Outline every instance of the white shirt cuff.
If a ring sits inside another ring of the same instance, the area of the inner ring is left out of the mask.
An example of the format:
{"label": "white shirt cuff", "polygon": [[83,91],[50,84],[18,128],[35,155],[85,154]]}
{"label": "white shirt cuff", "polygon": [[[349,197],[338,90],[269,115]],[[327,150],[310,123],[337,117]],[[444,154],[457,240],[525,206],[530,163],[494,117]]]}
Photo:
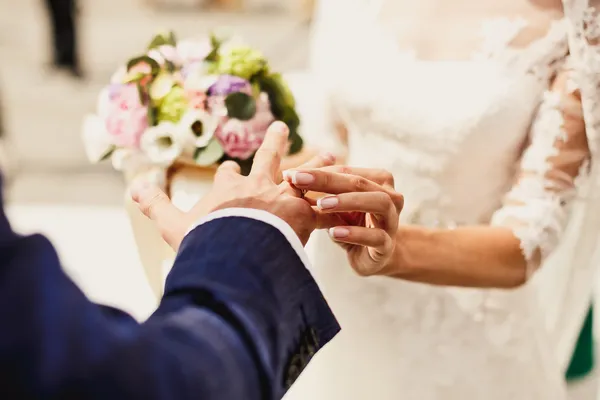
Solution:
{"label": "white shirt cuff", "polygon": [[188,231],[186,235],[199,226],[206,223],[220,218],[229,217],[242,217],[257,220],[268,224],[274,227],[282,233],[290,244],[304,265],[309,271],[311,270],[309,261],[303,245],[298,237],[289,224],[282,219],[264,210],[245,208],[226,208],[211,213],[197,221]]}

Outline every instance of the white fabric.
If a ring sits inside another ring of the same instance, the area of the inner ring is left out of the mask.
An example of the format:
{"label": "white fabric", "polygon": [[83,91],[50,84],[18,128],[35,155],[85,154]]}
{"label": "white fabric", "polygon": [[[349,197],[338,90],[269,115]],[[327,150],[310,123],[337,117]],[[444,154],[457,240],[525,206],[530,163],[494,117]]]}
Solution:
{"label": "white fabric", "polygon": [[[416,50],[398,42],[393,30],[402,24],[393,22],[414,11],[417,28],[433,33],[456,15],[446,17],[442,7],[460,8],[470,1],[453,2],[361,1],[322,0],[317,14],[312,59],[315,85],[328,91],[335,112],[323,116],[320,132],[332,132],[330,120],[339,117],[348,129],[349,164],[391,170],[406,201],[401,222],[442,227],[490,223],[512,227],[535,274],[525,286],[511,291],[435,287],[385,278],[360,278],[348,267],[345,254],[322,232],[314,237],[311,251],[314,273],[341,324],[343,332],[320,353],[285,398],[289,400],[373,399],[444,400],[481,399],[545,400],[566,398],[563,375],[591,298],[592,282],[598,261],[594,253],[600,226],[598,196],[598,121],[600,117],[597,84],[600,67],[597,46],[597,19],[586,0],[565,1],[565,17],[549,24],[545,34],[518,50],[510,45],[530,26],[531,12],[522,2],[524,19],[517,12],[508,17],[488,18],[477,15],[518,4],[519,0],[474,2],[463,12],[467,28],[471,16],[483,26],[483,41],[463,51],[457,48],[452,60],[426,52],[428,45]],[[572,127],[566,115],[558,111],[578,92],[582,95],[586,132]],[[299,103],[309,104],[314,94],[303,90],[301,84],[295,86]],[[569,70],[569,85],[553,85],[555,76]],[[452,22],[448,34],[465,29],[457,19]],[[572,174],[562,173],[568,163],[582,166]],[[428,23],[419,17],[430,10],[436,21]],[[560,144],[581,142],[575,151]],[[481,37],[474,30],[468,39]],[[402,40],[413,37],[405,31]],[[322,107],[308,112],[323,113]]]}

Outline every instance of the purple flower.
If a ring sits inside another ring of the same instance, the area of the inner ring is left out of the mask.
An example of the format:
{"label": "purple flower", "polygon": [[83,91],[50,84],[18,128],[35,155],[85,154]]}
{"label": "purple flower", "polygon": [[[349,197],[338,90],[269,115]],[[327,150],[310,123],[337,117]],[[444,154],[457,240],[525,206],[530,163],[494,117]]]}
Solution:
{"label": "purple flower", "polygon": [[225,96],[232,93],[242,92],[252,96],[252,88],[249,82],[242,78],[236,76],[230,75],[221,75],[214,84],[210,87],[208,91],[209,95],[214,96]]}

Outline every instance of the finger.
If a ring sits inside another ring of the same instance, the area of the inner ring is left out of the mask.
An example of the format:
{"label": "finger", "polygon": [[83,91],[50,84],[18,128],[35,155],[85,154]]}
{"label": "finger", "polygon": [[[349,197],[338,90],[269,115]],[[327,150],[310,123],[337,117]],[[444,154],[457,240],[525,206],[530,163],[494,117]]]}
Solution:
{"label": "finger", "polygon": [[139,209],[144,215],[155,222],[161,234],[169,244],[176,247],[185,233],[185,214],[174,206],[166,194],[156,186],[146,183],[137,183],[131,187],[130,191],[133,201],[137,203]]}
{"label": "finger", "polygon": [[[345,213],[350,216],[357,211],[359,216],[367,213],[375,216],[375,223],[378,228],[383,228],[389,235],[393,234],[397,230],[399,214],[391,197],[386,192],[354,192],[352,193],[346,193],[335,196],[328,196],[321,198],[317,201],[317,209],[322,213]],[[342,217],[341,220],[347,220]]]}
{"label": "finger", "polygon": [[395,187],[394,178],[392,174],[388,171],[384,169],[351,167],[342,165],[334,165],[330,166],[325,166],[321,168],[326,171],[352,175],[361,176],[372,181],[381,185],[387,185],[393,188]]}
{"label": "finger", "polygon": [[292,171],[285,176],[286,180],[295,186],[302,189],[331,194],[336,194],[358,192],[383,192],[388,194],[394,203],[398,212],[402,210],[404,202],[403,196],[391,188],[383,186],[359,175],[353,175],[331,172],[320,169]]}
{"label": "finger", "polygon": [[312,207],[315,211],[316,217],[316,229],[328,229],[333,227],[350,225],[351,223],[343,218],[347,215],[346,214],[340,213],[323,213],[316,205]]}
{"label": "finger", "polygon": [[[290,184],[286,181],[282,181],[278,186],[281,194],[286,194],[290,196],[299,198],[303,198],[303,192],[302,190],[297,188]],[[316,201],[315,204],[313,205],[316,205]]]}
{"label": "finger", "polygon": [[276,121],[268,127],[263,143],[257,151],[253,161],[253,164],[250,175],[255,176],[265,176],[277,183],[281,182],[281,174],[280,170],[281,160],[286,153],[289,130],[286,124],[280,121]]}
{"label": "finger", "polygon": [[317,200],[317,206],[321,211],[328,212],[355,212],[353,211],[375,214],[385,216],[391,213],[395,215],[395,207],[391,198],[386,192],[358,192],[344,193],[337,195],[323,197]]}
{"label": "finger", "polygon": [[393,244],[392,238],[382,229],[348,226],[337,226],[329,229],[329,234],[332,239],[337,242],[373,248],[384,254]]}
{"label": "finger", "polygon": [[[336,161],[336,157],[330,153],[320,154],[315,156],[299,167],[298,168],[302,169],[306,169],[321,168],[334,165]],[[283,173],[288,172],[287,170]]]}
{"label": "finger", "polygon": [[[334,164],[336,159],[334,155],[330,153],[324,153],[313,157],[305,163],[301,165],[301,168],[318,168],[323,167]],[[289,182],[286,178],[280,185],[281,193],[289,194],[295,197],[302,197],[302,190],[298,189],[291,184]],[[283,176],[288,176],[291,171],[287,170],[283,172]],[[316,205],[316,200],[310,199],[309,204]],[[306,201],[309,199],[305,197]]]}
{"label": "finger", "polygon": [[241,169],[239,165],[236,162],[230,160],[223,162],[218,168],[216,174],[225,174],[232,175],[230,174],[238,175],[241,173]]}
{"label": "finger", "polygon": [[[313,157],[298,168],[307,169],[319,168],[329,166],[334,164],[336,159],[334,155],[330,153],[325,153]],[[294,185],[291,182],[293,178],[293,170],[287,170],[283,172],[283,178],[286,185],[290,186],[295,189]]]}
{"label": "finger", "polygon": [[380,185],[361,176],[344,174],[326,171],[319,169],[305,169],[301,170],[292,170],[285,174],[285,179],[292,184],[300,188],[327,193],[335,194],[351,192],[382,191],[386,190]]}

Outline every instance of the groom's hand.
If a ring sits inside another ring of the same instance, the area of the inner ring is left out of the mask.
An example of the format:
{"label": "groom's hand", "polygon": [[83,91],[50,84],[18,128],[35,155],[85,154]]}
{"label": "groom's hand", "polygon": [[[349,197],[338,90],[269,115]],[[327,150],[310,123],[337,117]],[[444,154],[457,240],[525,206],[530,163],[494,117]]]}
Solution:
{"label": "groom's hand", "polygon": [[[282,181],[280,163],[287,150],[289,130],[283,122],[275,122],[269,127],[262,145],[256,153],[250,175],[245,177],[240,174],[240,168],[235,162],[229,161],[222,164],[217,170],[213,187],[189,212],[182,212],[173,205],[165,193],[155,186],[147,184],[137,185],[132,188],[132,197],[144,214],[155,222],[164,240],[173,248],[177,250],[183,238],[192,225],[204,216],[215,210],[232,207],[260,209],[272,213],[287,222],[305,245],[316,224],[316,215],[310,204],[303,200],[298,192]],[[330,165],[335,161],[326,156],[310,162],[315,167]]]}

